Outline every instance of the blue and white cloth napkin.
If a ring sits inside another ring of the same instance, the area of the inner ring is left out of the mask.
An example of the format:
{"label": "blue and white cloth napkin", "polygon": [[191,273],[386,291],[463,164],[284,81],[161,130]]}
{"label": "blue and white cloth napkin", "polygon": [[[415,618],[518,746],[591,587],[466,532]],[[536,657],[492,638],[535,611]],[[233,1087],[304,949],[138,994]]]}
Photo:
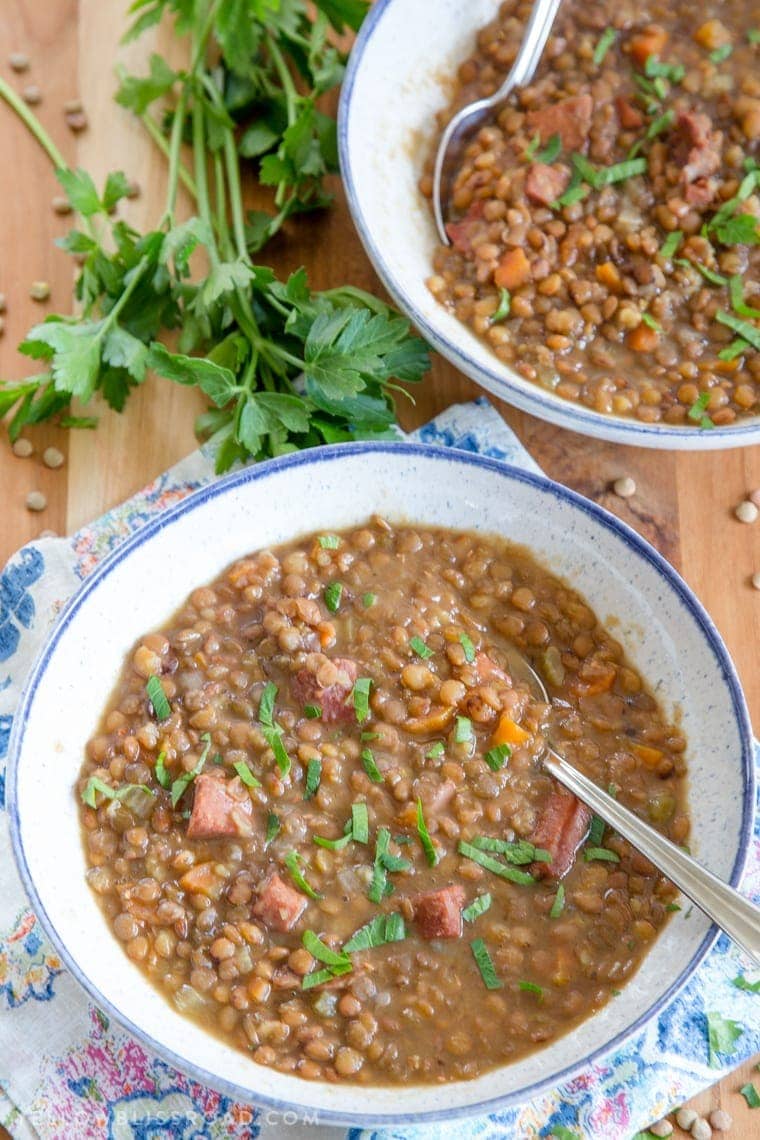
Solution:
{"label": "blue and white cloth napkin", "polygon": [[[142,492],[69,538],[40,540],[23,548],[0,574],[0,1120],[16,1140],[218,1140],[222,1138],[276,1140],[433,1140],[531,1140],[553,1134],[585,1140],[630,1140],[635,1133],[760,1050],[760,994],[734,984],[739,977],[754,980],[740,954],[722,937],[685,989],[643,1032],[571,1081],[525,1105],[482,1118],[381,1132],[297,1124],[278,1112],[237,1103],[190,1080],[144,1048],[96,1009],[62,966],[30,908],[14,867],[4,806],[4,763],[13,715],[29,668],[61,606],[100,560],[153,515],[215,478],[211,456],[200,449],[161,476]],[[481,453],[533,471],[540,470],[490,404],[482,400],[451,408],[411,436],[419,441]],[[735,1021],[742,1031],[731,1056],[719,1055],[719,1067],[710,1066],[706,1016],[709,1011]],[[754,843],[744,889],[760,900],[760,817],[756,815]]]}

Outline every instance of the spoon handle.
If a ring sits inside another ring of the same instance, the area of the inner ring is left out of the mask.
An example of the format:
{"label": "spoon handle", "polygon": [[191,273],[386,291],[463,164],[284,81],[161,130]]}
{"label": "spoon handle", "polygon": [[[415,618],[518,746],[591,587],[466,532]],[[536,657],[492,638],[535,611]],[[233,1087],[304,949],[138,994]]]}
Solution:
{"label": "spoon handle", "polygon": [[609,795],[555,752],[550,749],[543,762],[546,769],[647,858],[702,911],[725,932],[760,966],[760,909],[698,863],[681,849]]}
{"label": "spoon handle", "polygon": [[556,16],[561,0],[537,0],[532,9],[521,45],[512,67],[501,87],[489,100],[492,105],[504,98],[513,88],[523,86],[529,83],[539,62]]}

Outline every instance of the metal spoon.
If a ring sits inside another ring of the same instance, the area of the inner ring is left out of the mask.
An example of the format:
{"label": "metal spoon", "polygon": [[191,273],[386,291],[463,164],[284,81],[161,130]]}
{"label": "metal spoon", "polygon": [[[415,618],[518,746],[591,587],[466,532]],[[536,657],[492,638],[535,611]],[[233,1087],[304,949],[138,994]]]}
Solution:
{"label": "metal spoon", "polygon": [[436,224],[441,241],[445,244],[450,244],[445,227],[445,220],[448,215],[448,196],[451,160],[446,164],[447,155],[452,151],[451,143],[458,134],[472,131],[490,110],[502,103],[513,89],[525,85],[531,80],[542,54],[555,19],[561,0],[537,0],[531,13],[520,49],[511,69],[502,85],[493,95],[476,101],[464,107],[452,118],[442,135],[436,155],[433,180],[433,205]]}
{"label": "metal spoon", "polygon": [[[552,776],[572,792],[641,853],[752,958],[755,964],[760,968],[760,909],[701,865],[679,847],[614,799],[565,760],[551,745],[547,744],[541,760],[544,767]],[[540,699],[548,704],[552,703],[542,679],[518,651],[512,647],[510,654],[510,666],[516,679],[526,682]]]}

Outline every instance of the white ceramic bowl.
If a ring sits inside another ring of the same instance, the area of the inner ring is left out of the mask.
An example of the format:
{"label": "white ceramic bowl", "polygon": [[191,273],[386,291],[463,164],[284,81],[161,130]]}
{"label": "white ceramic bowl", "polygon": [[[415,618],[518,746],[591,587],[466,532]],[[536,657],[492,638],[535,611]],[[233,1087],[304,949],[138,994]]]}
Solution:
{"label": "white ceramic bowl", "polygon": [[389,518],[499,534],[528,545],[542,561],[578,588],[602,619],[618,617],[621,640],[672,716],[680,709],[689,744],[694,852],[722,878],[738,882],[748,844],[753,793],[749,718],[734,669],[714,626],[684,583],[653,549],[621,522],[592,503],[550,481],[482,457],[420,444],[346,444],[295,454],[235,473],[200,491],[147,524],[100,565],[65,608],[33,670],[14,721],[8,779],[12,836],[19,869],[35,910],[70,970],[97,1002],[143,1042],[183,1070],[235,1098],[320,1113],[322,1119],[366,1125],[397,1124],[473,1113],[528,1099],[543,1087],[552,1086],[617,1044],[661,1008],[683,984],[714,940],[716,931],[696,911],[688,922],[676,914],[623,994],[568,1035],[523,1060],[471,1081],[438,1086],[375,1088],[309,1082],[262,1067],[179,1015],[128,959],[112,935],[88,887],[73,786],[88,738],[93,732],[128,650],[141,633],[165,622],[193,588],[211,580],[240,555],[318,529],[332,530],[355,525],[377,511]]}
{"label": "white ceramic bowl", "polygon": [[416,185],[435,132],[435,114],[448,104],[457,67],[473,49],[476,31],[495,17],[499,5],[493,0],[376,0],[354,46],[343,86],[339,115],[340,160],[349,206],[364,247],[386,288],[431,345],[463,372],[503,400],[534,415],[580,433],[629,445],[686,450],[721,449],[760,442],[760,417],[709,430],[652,424],[595,412],[529,382],[497,358],[475,334],[435,301],[424,283],[432,272],[432,256],[437,240],[429,206]]}

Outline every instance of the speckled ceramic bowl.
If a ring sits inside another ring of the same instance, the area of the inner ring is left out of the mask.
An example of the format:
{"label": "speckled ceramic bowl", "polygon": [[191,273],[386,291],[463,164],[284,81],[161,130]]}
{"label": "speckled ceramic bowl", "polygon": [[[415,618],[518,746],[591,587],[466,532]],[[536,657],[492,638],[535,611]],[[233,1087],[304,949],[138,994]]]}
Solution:
{"label": "speckled ceramic bowl", "polygon": [[622,995],[568,1035],[524,1059],[471,1081],[437,1086],[378,1088],[309,1082],[258,1065],[178,1014],[122,952],[88,888],[73,786],[83,755],[127,652],[141,632],[164,622],[193,588],[212,579],[241,554],[318,529],[332,530],[356,525],[376,511],[390,518],[498,534],[524,544],[583,594],[601,618],[612,623],[628,651],[672,716],[680,710],[689,744],[694,853],[717,874],[736,883],[745,859],[753,798],[749,719],[734,669],[717,632],[693,594],[662,558],[630,529],[592,503],[547,480],[487,458],[418,444],[346,444],[297,454],[229,475],[154,519],[101,563],[65,608],[33,670],[14,722],[8,779],[12,835],[19,868],[35,910],[70,970],[99,1006],[172,1064],[233,1097],[357,1125],[389,1125],[473,1114],[529,1099],[544,1087],[555,1085],[620,1043],[666,1004],[703,958],[717,933],[701,915],[675,915]]}
{"label": "speckled ceramic bowl", "polygon": [[473,49],[477,30],[493,19],[499,5],[491,0],[376,0],[354,47],[342,91],[339,119],[340,162],[350,209],[364,247],[385,286],[430,344],[464,373],[503,400],[541,418],[586,435],[636,446],[691,450],[726,448],[760,443],[760,416],[706,432],[690,427],[651,424],[593,411],[528,381],[496,357],[480,339],[433,298],[424,283],[432,272],[432,255],[438,241],[429,207],[416,186],[435,133],[435,115],[448,104],[457,67]]}

